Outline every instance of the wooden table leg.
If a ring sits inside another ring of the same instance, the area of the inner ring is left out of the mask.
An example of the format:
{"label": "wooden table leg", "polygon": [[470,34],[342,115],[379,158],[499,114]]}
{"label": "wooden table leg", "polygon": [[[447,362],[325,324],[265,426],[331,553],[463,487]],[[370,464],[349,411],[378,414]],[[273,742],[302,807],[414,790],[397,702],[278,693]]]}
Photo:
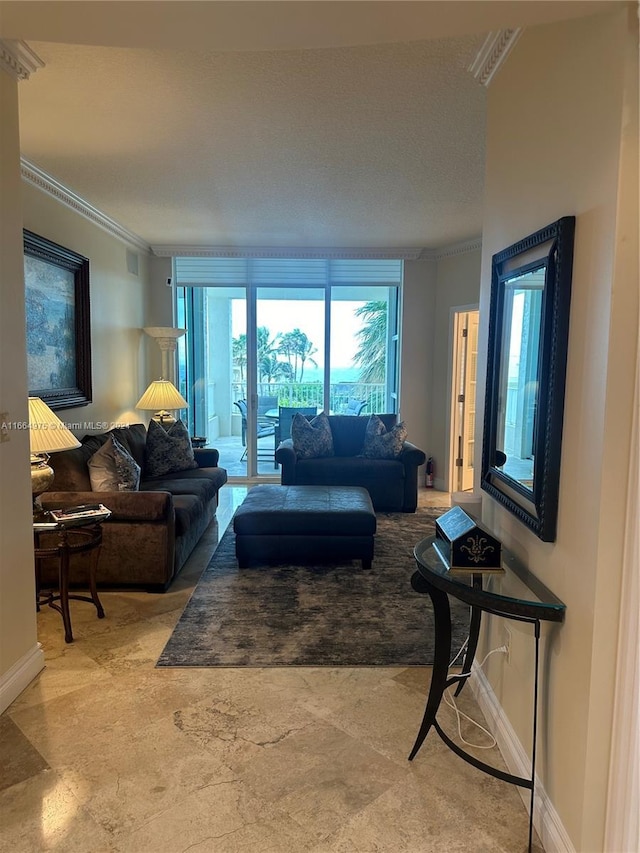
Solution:
{"label": "wooden table leg", "polygon": [[61,552],[59,560],[59,580],[60,602],[61,611],[65,633],[65,643],[73,643],[73,638],[69,606],[69,552],[66,546],[66,539],[65,530],[61,535],[61,542],[66,547],[61,547]]}
{"label": "wooden table leg", "polygon": [[103,607],[98,596],[96,580],[97,567],[100,550],[100,546],[94,550],[91,556],[90,565],[89,582],[91,597],[97,611],[98,618],[100,619],[104,618],[105,614]]}

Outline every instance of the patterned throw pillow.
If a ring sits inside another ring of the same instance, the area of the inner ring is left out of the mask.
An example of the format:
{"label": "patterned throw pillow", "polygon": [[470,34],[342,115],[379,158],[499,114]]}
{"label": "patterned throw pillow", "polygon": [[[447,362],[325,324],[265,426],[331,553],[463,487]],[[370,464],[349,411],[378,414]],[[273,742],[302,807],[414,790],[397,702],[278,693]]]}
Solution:
{"label": "patterned throw pillow", "polygon": [[148,430],[145,451],[145,477],[159,477],[164,475],[198,467],[188,431],[182,421],[178,420],[167,430],[151,419]]}
{"label": "patterned throw pillow", "polygon": [[88,462],[89,474],[92,490],[97,492],[106,491],[138,491],[141,471],[139,466],[128,452],[111,434],[106,442],[91,457]]}
{"label": "patterned throw pillow", "polygon": [[398,457],[402,451],[404,442],[407,437],[407,430],[403,421],[397,424],[388,431],[380,418],[375,414],[370,416],[365,432],[365,437],[362,456],[369,458],[388,459],[393,459]]}
{"label": "patterned throw pillow", "polygon": [[310,421],[303,415],[298,413],[293,416],[291,432],[294,449],[298,458],[306,459],[328,457],[334,456],[333,438],[329,422],[326,413],[322,412]]}

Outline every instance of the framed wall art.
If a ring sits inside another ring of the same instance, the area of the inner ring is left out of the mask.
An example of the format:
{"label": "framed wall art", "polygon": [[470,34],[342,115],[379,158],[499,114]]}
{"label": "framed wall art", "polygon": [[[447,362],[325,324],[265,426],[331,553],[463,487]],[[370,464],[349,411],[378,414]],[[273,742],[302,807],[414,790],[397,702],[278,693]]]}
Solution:
{"label": "framed wall art", "polygon": [[90,305],[90,274],[89,259],[24,229],[24,258],[27,360],[29,396],[41,397],[53,410],[88,405],[92,400]]}

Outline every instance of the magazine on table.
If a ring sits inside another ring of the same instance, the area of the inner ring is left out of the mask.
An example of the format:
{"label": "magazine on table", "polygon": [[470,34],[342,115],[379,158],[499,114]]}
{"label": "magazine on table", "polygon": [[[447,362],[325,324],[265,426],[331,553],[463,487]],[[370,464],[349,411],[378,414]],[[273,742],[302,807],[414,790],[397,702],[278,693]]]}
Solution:
{"label": "magazine on table", "polygon": [[53,509],[49,510],[49,516],[58,524],[70,525],[74,523],[91,521],[98,522],[106,520],[112,513],[107,507],[100,503],[95,504],[88,504],[78,505],[61,509]]}

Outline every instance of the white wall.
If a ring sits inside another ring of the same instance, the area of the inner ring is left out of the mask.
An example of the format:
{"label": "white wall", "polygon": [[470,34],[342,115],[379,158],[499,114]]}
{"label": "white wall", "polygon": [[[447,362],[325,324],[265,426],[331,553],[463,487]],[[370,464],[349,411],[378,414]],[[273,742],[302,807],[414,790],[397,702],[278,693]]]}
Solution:
{"label": "white wall", "polygon": [[[637,170],[625,173],[620,151],[624,134],[634,133],[635,158],[638,152],[637,127],[623,130],[638,96],[637,27],[634,11],[617,9],[608,14],[526,30],[488,90],[487,157],[481,291],[481,351],[486,350],[491,255],[563,215],[577,216],[557,536],[556,543],[543,543],[487,495],[483,499],[483,519],[567,605],[566,622],[548,644],[543,698],[549,709],[541,730],[539,774],[576,851],[602,851],[610,739],[631,422],[638,309],[637,252],[638,228],[637,194],[621,203],[620,188],[637,179]],[[522,744],[530,743],[530,691],[532,672],[532,644],[524,629],[516,629],[511,665],[496,655],[488,661],[488,676]],[[636,245],[636,269],[626,261],[628,241]],[[480,448],[482,420],[478,417],[477,444]],[[501,642],[496,629],[490,643]],[[483,357],[480,377],[487,367]]]}
{"label": "white wall", "polygon": [[436,262],[432,260],[405,261],[402,303],[402,327],[400,377],[400,418],[405,421],[408,431],[408,440],[427,453],[430,442],[430,418],[433,377],[433,341],[435,329]]}
{"label": "white wall", "polygon": [[429,406],[430,424],[430,445],[426,454],[434,456],[435,470],[435,487],[453,492],[450,482],[450,454],[451,405],[453,334],[453,308],[478,306],[480,293],[481,253],[479,249],[440,258],[437,264],[437,283],[432,360],[433,378],[432,395]]}
{"label": "white wall", "polygon": [[[79,424],[72,430],[80,436],[94,430],[97,423],[139,422],[142,414],[133,407],[149,380],[142,327],[149,323],[145,311],[149,298],[149,256],[139,252],[139,276],[127,272],[126,245],[103,229],[35,187],[22,181],[20,174],[17,91],[19,83],[0,70],[1,119],[0,208],[2,228],[0,238],[0,412],[8,412],[10,421],[27,422],[27,388],[22,235],[23,227],[90,258],[90,283],[93,402],[87,406],[60,410],[59,415],[64,423]],[[0,710],[10,703],[42,667],[42,654],[37,646],[29,465],[28,431],[11,430],[10,440],[0,444]]]}
{"label": "white wall", "polygon": [[[0,712],[14,699],[45,664],[37,643],[36,622],[28,430],[8,428],[8,441],[0,442]],[[0,251],[0,411],[8,422],[28,423],[25,324],[23,272],[21,187],[19,156],[17,81],[0,69]]]}
{"label": "white wall", "polygon": [[145,314],[149,276],[149,256],[138,250],[138,276],[127,271],[127,247],[125,243],[38,188],[23,182],[24,228],[90,258],[90,286],[93,402],[87,406],[62,410],[62,422],[82,424],[82,428],[72,430],[80,435],[93,431],[92,424],[100,423],[140,422],[142,413],[135,409],[135,404],[151,379],[147,372],[146,336],[142,331],[143,326],[149,324]]}

